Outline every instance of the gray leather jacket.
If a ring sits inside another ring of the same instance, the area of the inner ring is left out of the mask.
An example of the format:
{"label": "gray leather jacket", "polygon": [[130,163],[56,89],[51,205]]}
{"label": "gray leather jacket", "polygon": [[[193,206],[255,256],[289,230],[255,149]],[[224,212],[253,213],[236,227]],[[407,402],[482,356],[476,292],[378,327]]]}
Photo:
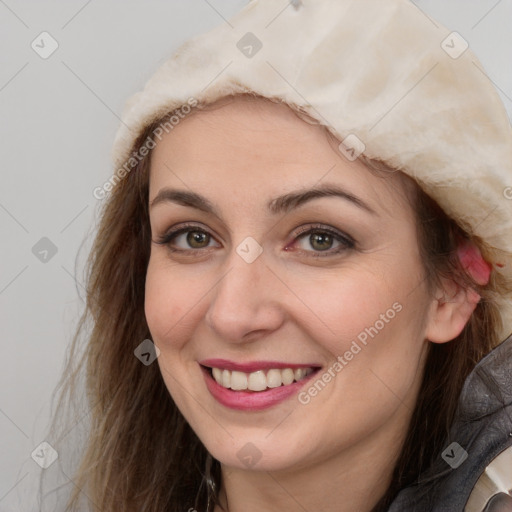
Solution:
{"label": "gray leather jacket", "polygon": [[389,508],[388,512],[512,512],[512,335],[477,364],[465,383],[459,399],[458,411],[450,433],[450,439],[434,467],[420,479],[422,483],[402,490]]}

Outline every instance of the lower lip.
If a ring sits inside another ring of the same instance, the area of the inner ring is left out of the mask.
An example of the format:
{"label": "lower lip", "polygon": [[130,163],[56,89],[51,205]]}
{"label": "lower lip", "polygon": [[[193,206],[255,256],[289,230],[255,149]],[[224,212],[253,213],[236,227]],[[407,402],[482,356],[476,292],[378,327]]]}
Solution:
{"label": "lower lip", "polygon": [[297,393],[300,388],[314,376],[317,372],[316,370],[305,378],[297,382],[287,385],[269,389],[265,391],[254,392],[248,391],[237,391],[226,388],[218,384],[204,367],[200,367],[204,375],[206,384],[208,389],[214,398],[221,404],[232,409],[248,411],[256,411],[266,409],[284,401],[291,396]]}

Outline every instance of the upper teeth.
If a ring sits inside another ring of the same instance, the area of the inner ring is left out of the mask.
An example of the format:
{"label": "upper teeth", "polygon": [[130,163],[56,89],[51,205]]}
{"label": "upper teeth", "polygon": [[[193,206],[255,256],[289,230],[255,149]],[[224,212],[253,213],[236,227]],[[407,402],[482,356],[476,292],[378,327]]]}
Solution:
{"label": "upper teeth", "polygon": [[259,370],[251,373],[247,373],[216,368],[212,368],[213,376],[217,383],[226,388],[236,390],[262,391],[268,388],[275,388],[284,385],[290,385],[294,380],[298,381],[313,372],[313,368],[299,368],[294,370],[290,368],[282,369]]}

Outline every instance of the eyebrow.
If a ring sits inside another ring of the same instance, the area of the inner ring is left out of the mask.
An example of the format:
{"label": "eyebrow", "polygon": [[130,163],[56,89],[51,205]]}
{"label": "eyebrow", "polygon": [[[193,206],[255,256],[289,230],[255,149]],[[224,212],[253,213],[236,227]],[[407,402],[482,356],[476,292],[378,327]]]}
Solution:
{"label": "eyebrow", "polygon": [[314,199],[325,197],[337,197],[345,200],[373,215],[377,215],[376,211],[360,198],[338,186],[330,185],[324,185],[315,188],[289,193],[274,199],[268,203],[268,207],[271,212],[275,214],[280,213],[285,213],[304,204],[305,203]]}
{"label": "eyebrow", "polygon": [[150,208],[153,208],[157,205],[164,202],[173,202],[185,206],[189,206],[214,215],[220,217],[212,203],[202,196],[194,192],[172,189],[165,187],[160,190],[150,204]]}
{"label": "eyebrow", "polygon": [[[337,186],[331,185],[324,185],[315,188],[287,193],[272,200],[267,203],[267,207],[272,214],[285,213],[306,203],[317,198],[330,197],[337,197],[345,200],[373,215],[379,215],[368,204],[358,197],[351,193]],[[172,189],[165,187],[160,190],[150,204],[150,208],[154,208],[158,204],[166,202],[173,202],[185,206],[192,207],[221,218],[221,216],[212,203],[204,197],[196,193],[182,190]]]}

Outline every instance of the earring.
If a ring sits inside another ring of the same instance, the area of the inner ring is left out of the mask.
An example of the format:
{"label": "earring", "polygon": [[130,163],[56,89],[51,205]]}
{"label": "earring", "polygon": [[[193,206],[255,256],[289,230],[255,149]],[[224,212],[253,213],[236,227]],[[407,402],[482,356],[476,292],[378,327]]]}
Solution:
{"label": "earring", "polygon": [[213,458],[208,452],[205,463],[205,476],[207,488],[207,494],[208,498],[207,503],[207,511],[212,512],[213,510],[212,505],[214,505],[217,492],[216,484],[212,476],[212,472]]}

